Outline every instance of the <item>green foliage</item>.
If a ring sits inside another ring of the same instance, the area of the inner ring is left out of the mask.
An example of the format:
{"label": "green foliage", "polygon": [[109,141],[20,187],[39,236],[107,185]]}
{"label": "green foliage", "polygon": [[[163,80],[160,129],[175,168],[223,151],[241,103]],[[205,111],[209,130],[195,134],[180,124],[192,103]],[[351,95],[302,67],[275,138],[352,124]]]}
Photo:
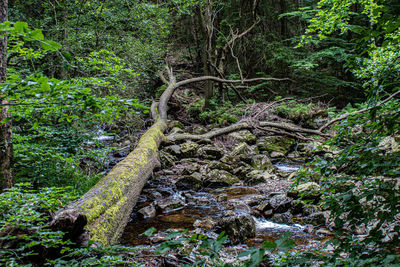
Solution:
{"label": "green foliage", "polygon": [[295,100],[291,100],[275,107],[273,112],[282,117],[287,118],[296,122],[304,121],[309,119],[313,116],[317,109],[316,105],[312,103],[307,104],[299,103]]}
{"label": "green foliage", "polygon": [[214,99],[214,98],[210,100],[210,108],[204,112],[204,103],[205,103],[204,99],[200,99],[190,104],[187,108],[190,114],[200,121],[207,123],[211,123],[220,126],[238,122],[244,113],[243,109],[244,105],[242,104],[233,105],[231,101],[225,101],[222,106]]}
{"label": "green foliage", "polygon": [[63,205],[75,199],[77,196],[71,193],[71,188],[44,188],[39,192],[33,191],[28,184],[20,184],[8,190],[4,193],[0,194],[0,234],[1,232],[0,262],[9,266],[14,266],[36,258],[40,258],[42,254],[50,253],[53,250],[69,244],[71,242],[63,240],[63,233],[51,230],[47,224],[50,218],[50,214]]}
{"label": "green foliage", "polygon": [[135,267],[134,258],[136,249],[119,246],[104,247],[100,245],[96,247],[80,248],[74,248],[74,244],[69,241],[64,239],[64,233],[59,231],[53,231],[48,224],[51,219],[51,216],[56,210],[77,198],[77,196],[71,187],[58,188],[54,187],[48,188],[41,188],[40,191],[33,190],[30,184],[17,184],[14,188],[8,190],[0,195],[0,264],[6,266],[25,266],[40,265],[63,266],[108,266],[118,264],[128,264]]}
{"label": "green foliage", "polygon": [[[197,260],[189,266],[219,266],[234,267],[232,266],[254,267],[258,266],[263,262],[268,262],[269,258],[265,254],[267,250],[271,251],[288,252],[296,246],[295,242],[289,239],[291,235],[289,232],[285,233],[276,242],[266,241],[258,248],[251,248],[242,252],[237,256],[236,263],[232,264],[225,263],[220,259],[220,255],[229,236],[225,236],[225,232],[221,232],[216,238],[211,238],[206,235],[198,234],[188,235],[188,230],[181,232],[174,232],[170,233],[164,237],[164,240],[156,250],[156,253],[164,254],[172,250],[176,252],[180,251],[186,255],[193,254]],[[153,226],[144,233],[147,236],[151,236],[157,231]],[[248,260],[244,261],[239,258],[250,256]]]}

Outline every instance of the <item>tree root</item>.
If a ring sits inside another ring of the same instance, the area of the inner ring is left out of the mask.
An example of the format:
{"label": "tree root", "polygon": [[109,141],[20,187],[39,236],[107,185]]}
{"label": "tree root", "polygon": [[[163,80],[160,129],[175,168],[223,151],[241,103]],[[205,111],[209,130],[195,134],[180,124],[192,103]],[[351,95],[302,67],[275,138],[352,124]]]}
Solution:
{"label": "tree root", "polygon": [[244,121],[223,128],[214,130],[204,134],[199,135],[187,134],[188,133],[180,134],[175,133],[167,136],[166,139],[169,142],[173,142],[183,140],[198,140],[207,142],[211,142],[211,138],[226,134],[243,129],[256,128],[263,130],[267,130],[259,127],[267,127],[280,129],[290,132],[279,132],[281,133],[298,139],[305,140],[311,140],[302,136],[296,135],[291,133],[304,133],[318,135],[324,137],[329,137],[329,135],[323,133],[317,130],[309,129],[300,127],[290,124],[282,122],[280,123],[264,121],[262,122],[258,122],[257,125],[252,125],[251,123]]}

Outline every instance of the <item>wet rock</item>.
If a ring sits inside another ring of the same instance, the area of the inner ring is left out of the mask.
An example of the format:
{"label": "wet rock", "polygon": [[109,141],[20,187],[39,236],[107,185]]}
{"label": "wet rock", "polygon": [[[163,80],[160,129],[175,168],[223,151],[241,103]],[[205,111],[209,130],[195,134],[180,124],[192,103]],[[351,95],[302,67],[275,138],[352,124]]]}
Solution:
{"label": "wet rock", "polygon": [[305,233],[312,234],[314,231],[314,226],[310,224],[308,224],[304,226],[303,230]]}
{"label": "wet rock", "polygon": [[321,195],[322,193],[320,187],[317,183],[313,182],[306,182],[308,183],[301,184],[293,188],[288,194],[288,195],[292,197],[297,198],[301,197],[307,199],[318,199]]}
{"label": "wet rock", "polygon": [[292,199],[285,194],[280,194],[272,197],[269,201],[270,206],[271,206],[274,211],[274,213],[283,213],[289,210],[293,205],[293,199]]}
{"label": "wet rock", "polygon": [[218,169],[228,171],[230,172],[233,171],[233,167],[232,166],[227,164],[220,161],[211,161],[208,165],[208,167],[210,170],[214,169]]}
{"label": "wet rock", "polygon": [[329,222],[329,212],[325,211],[323,212],[319,212],[313,213],[307,217],[306,216],[305,221],[314,225],[327,225]]}
{"label": "wet rock", "polygon": [[235,214],[232,212],[227,212],[221,220],[220,220],[219,224],[229,237],[233,243],[238,243],[243,242],[250,238],[255,237],[256,231],[255,222],[252,216],[247,214]]}
{"label": "wet rock", "polygon": [[258,184],[263,183],[270,179],[277,179],[277,176],[274,174],[272,174],[268,171],[254,170],[246,174],[245,182],[249,185],[254,185]]}
{"label": "wet rock", "polygon": [[245,162],[251,164],[253,155],[255,154],[254,148],[251,147],[245,143],[241,143],[235,147],[229,154],[231,156],[235,156],[239,157],[240,160]]}
{"label": "wet rock", "polygon": [[252,167],[254,167],[256,169],[265,170],[269,170],[274,168],[274,167],[267,155],[261,154],[256,155],[252,156],[251,160],[252,162]]}
{"label": "wet rock", "polygon": [[207,146],[200,147],[198,151],[198,156],[208,159],[219,159],[223,156],[223,152],[222,149],[219,148],[211,145],[205,145]]}
{"label": "wet rock", "polygon": [[273,215],[273,210],[271,209],[267,209],[269,210],[266,210],[262,213],[266,219],[268,219],[272,217]]}
{"label": "wet rock", "polygon": [[199,145],[196,143],[190,141],[185,143],[184,143],[180,145],[180,149],[184,157],[194,157],[197,153],[198,148],[199,150]]}
{"label": "wet rock", "polygon": [[155,200],[159,198],[162,198],[162,194],[154,189],[143,189],[142,192],[144,194],[148,197],[149,200]]}
{"label": "wet rock", "polygon": [[285,154],[281,152],[277,151],[274,151],[270,153],[270,157],[273,159],[276,159],[285,158]]}
{"label": "wet rock", "polygon": [[197,163],[194,163],[190,164],[184,167],[181,174],[184,175],[190,175],[194,173],[194,172],[198,172],[199,171],[201,166]]}
{"label": "wet rock", "polygon": [[328,236],[332,235],[332,231],[331,233],[328,229],[322,228],[318,229],[315,233],[316,235],[323,236]]}
{"label": "wet rock", "polygon": [[204,230],[208,230],[208,231],[213,229],[219,224],[211,218],[207,217],[208,218],[196,220],[193,224],[193,225],[195,228],[199,228]]}
{"label": "wet rock", "polygon": [[235,141],[240,142],[245,142],[249,144],[251,144],[255,143],[257,139],[255,135],[254,135],[248,130],[240,130],[242,131],[233,132],[227,135],[230,137],[234,139]]}
{"label": "wet rock", "polygon": [[241,161],[239,156],[236,156],[228,154],[229,155],[224,155],[220,160],[220,162],[234,166],[240,165]]}
{"label": "wet rock", "polygon": [[241,201],[247,205],[252,206],[260,205],[258,204],[262,202],[267,198],[263,195],[257,194],[252,194],[250,195],[244,196],[240,198],[240,202]]}
{"label": "wet rock", "polygon": [[303,208],[302,213],[304,216],[308,216],[314,213],[320,212],[321,211],[319,207],[315,205],[310,205],[311,204],[307,205],[304,205]]}
{"label": "wet rock", "polygon": [[245,213],[249,214],[251,213],[251,209],[248,205],[244,203],[239,199],[231,199],[224,205],[226,205],[228,209],[230,209]]}
{"label": "wet rock", "polygon": [[208,185],[215,186],[230,186],[240,181],[237,177],[226,171],[222,170],[215,169],[211,171],[208,174],[204,183]]}
{"label": "wet rock", "polygon": [[285,155],[287,154],[296,143],[294,139],[286,137],[280,136],[267,136],[269,137],[265,137],[258,139],[257,143],[257,147],[258,147],[260,151],[266,151],[270,153],[275,152],[279,152]]}
{"label": "wet rock", "polygon": [[170,145],[172,146],[165,147],[164,150],[168,153],[173,154],[171,155],[176,155],[176,156],[181,154],[181,149],[179,145]]}
{"label": "wet rock", "polygon": [[292,224],[293,222],[293,216],[290,212],[286,212],[284,213],[274,214],[271,220],[277,223],[288,224]]}
{"label": "wet rock", "polygon": [[152,218],[156,216],[156,210],[154,204],[152,204],[150,205],[145,207],[139,210],[138,209],[138,213],[142,215],[144,219],[145,218]]}
{"label": "wet rock", "polygon": [[184,206],[184,201],[180,198],[176,196],[172,196],[165,199],[157,200],[156,203],[157,207],[163,212],[167,212]]}
{"label": "wet rock", "polygon": [[196,190],[202,187],[203,181],[203,177],[199,172],[195,172],[190,175],[183,176],[183,177],[178,180],[175,184],[178,189],[192,189]]}

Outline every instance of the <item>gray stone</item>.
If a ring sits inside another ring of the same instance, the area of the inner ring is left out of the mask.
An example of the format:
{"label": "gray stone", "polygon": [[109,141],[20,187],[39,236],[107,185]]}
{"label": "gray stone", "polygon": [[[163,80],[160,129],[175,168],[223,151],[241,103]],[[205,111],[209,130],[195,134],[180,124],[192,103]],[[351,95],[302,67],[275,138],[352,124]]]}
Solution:
{"label": "gray stone", "polygon": [[252,166],[256,169],[265,170],[269,170],[274,168],[274,167],[267,155],[263,154],[260,154],[252,156],[251,160],[252,162]]}
{"label": "gray stone", "polygon": [[174,196],[172,196],[165,199],[157,200],[156,203],[157,207],[163,212],[167,212],[184,206],[184,201],[178,197]]}
{"label": "gray stone", "polygon": [[257,140],[256,136],[252,134],[249,130],[240,130],[242,131],[233,132],[227,135],[230,137],[234,139],[235,141],[240,142],[245,142],[251,144],[255,143],[256,139]]}
{"label": "gray stone", "polygon": [[204,229],[205,230],[209,230],[207,231],[214,229],[218,224],[217,222],[212,219],[208,217],[204,219],[199,219],[194,222],[193,225],[196,228]]}
{"label": "gray stone", "polygon": [[194,157],[197,153],[198,148],[199,150],[199,145],[196,143],[190,141],[185,143],[184,143],[180,145],[180,149],[182,153],[183,156],[188,157]]}
{"label": "gray stone", "polygon": [[299,198],[301,195],[303,198],[310,199],[316,199],[320,197],[322,193],[320,187],[317,183],[313,182],[306,182],[308,183],[301,184],[293,188],[288,194],[293,197],[295,198]]}
{"label": "gray stone", "polygon": [[181,174],[184,175],[190,175],[194,173],[194,172],[198,172],[199,171],[201,166],[197,163],[192,163],[194,164],[190,164],[184,167],[184,169],[183,169]]}
{"label": "gray stone", "polygon": [[221,227],[226,233],[230,239],[234,243],[240,243],[246,241],[250,238],[255,237],[256,233],[256,229],[254,220],[252,216],[248,214],[239,214],[227,213],[220,221],[219,223]]}
{"label": "gray stone", "polygon": [[285,194],[280,194],[272,197],[269,201],[270,205],[274,211],[274,213],[283,213],[289,210],[293,205],[293,200],[290,198]]}
{"label": "gray stone", "polygon": [[292,224],[293,222],[293,216],[290,212],[286,212],[284,213],[274,214],[271,220],[277,223],[288,224]]}
{"label": "gray stone", "polygon": [[240,181],[237,177],[228,172],[224,170],[222,170],[214,169],[209,172],[204,182],[205,184],[213,186],[230,186]]}
{"label": "gray stone", "polygon": [[170,145],[172,146],[165,147],[164,150],[169,153],[175,155],[179,155],[181,154],[181,150],[179,145]]}
{"label": "gray stone", "polygon": [[178,180],[175,184],[178,189],[191,189],[196,190],[202,187],[203,181],[203,177],[199,172],[195,172],[190,175],[184,176]]}
{"label": "gray stone", "polygon": [[156,216],[156,210],[154,204],[152,204],[150,205],[140,209],[138,212],[139,213],[145,218],[152,218]]}
{"label": "gray stone", "polygon": [[270,153],[275,152],[279,152],[285,155],[288,153],[295,144],[296,143],[294,139],[286,137],[280,136],[267,136],[269,137],[264,137],[257,140],[257,147],[258,147],[260,151],[266,151]]}
{"label": "gray stone", "polygon": [[208,167],[210,170],[215,169],[225,170],[230,172],[233,171],[233,167],[231,165],[224,163],[220,161],[211,161],[208,165]]}
{"label": "gray stone", "polygon": [[274,151],[270,153],[270,157],[274,159],[283,158],[285,157],[285,154],[281,152],[277,151]]}
{"label": "gray stone", "polygon": [[219,148],[211,145],[205,145],[207,146],[200,147],[198,151],[198,156],[208,159],[219,159],[223,156],[223,152],[222,149]]}

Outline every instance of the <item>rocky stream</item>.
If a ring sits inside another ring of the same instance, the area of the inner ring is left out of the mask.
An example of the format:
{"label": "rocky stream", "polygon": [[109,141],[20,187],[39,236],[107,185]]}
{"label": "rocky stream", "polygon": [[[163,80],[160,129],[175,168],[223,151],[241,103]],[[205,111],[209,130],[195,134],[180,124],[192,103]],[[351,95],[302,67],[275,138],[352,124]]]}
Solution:
{"label": "rocky stream", "polygon": [[[138,203],[131,214],[131,219],[126,228],[121,239],[121,244],[142,247],[146,258],[169,232],[180,232],[187,229],[192,233],[200,233],[215,238],[222,230],[229,236],[222,256],[228,262],[236,257],[239,252],[249,247],[257,247],[266,240],[273,241],[289,231],[299,250],[306,248],[322,246],[332,233],[329,229],[329,213],[316,204],[320,196],[318,192],[319,185],[315,183],[302,184],[291,188],[292,180],[299,168],[316,155],[329,157],[328,152],[316,150],[318,143],[314,141],[301,142],[286,136],[257,135],[247,130],[241,130],[215,139],[210,143],[199,143],[188,141],[178,144],[165,145],[160,152],[162,165],[144,187]],[[157,228],[157,232],[149,237],[141,234],[151,227]],[[189,260],[191,255],[181,251],[181,255],[169,255],[175,259],[185,256]],[[176,127],[174,131],[183,131]],[[146,264],[150,264],[149,260],[145,259]],[[299,195],[304,194],[301,201]]]}

